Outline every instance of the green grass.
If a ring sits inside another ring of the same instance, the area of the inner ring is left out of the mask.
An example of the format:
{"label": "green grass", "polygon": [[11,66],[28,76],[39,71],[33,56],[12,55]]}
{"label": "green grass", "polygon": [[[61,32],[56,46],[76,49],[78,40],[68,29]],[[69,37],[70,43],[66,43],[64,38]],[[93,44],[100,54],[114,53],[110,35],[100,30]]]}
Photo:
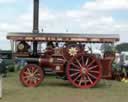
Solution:
{"label": "green grass", "polygon": [[60,79],[57,79],[53,76],[47,76],[40,86],[36,88],[27,88],[21,85],[21,84],[19,81],[18,72],[17,74],[11,73],[9,73],[8,77],[3,79],[3,97],[0,101],[1,102],[128,102],[128,84],[120,82],[114,81],[108,81],[102,80],[96,87],[89,89],[85,89],[74,88],[68,81],[64,81]]}

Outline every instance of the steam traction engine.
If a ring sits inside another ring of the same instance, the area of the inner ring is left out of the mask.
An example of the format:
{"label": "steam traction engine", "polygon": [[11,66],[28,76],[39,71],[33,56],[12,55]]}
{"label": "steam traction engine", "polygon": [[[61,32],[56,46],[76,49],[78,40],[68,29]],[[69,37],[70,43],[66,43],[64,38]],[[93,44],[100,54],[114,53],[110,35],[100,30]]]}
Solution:
{"label": "steam traction engine", "polygon": [[[111,78],[112,74],[112,70],[111,65],[114,58],[114,54],[104,54],[104,57],[102,58],[97,57],[93,54],[85,50],[85,47],[87,43],[113,43],[119,40],[119,39],[118,35],[107,35],[81,34],[61,33],[39,33],[38,28],[38,14],[39,0],[34,0],[34,15],[33,32],[31,33],[9,33],[7,37],[11,42],[13,54],[15,59],[24,60],[27,62],[26,66],[21,70],[20,75],[20,80],[22,84],[28,87],[35,87],[37,86],[43,81],[45,73],[45,68],[51,68],[56,74],[58,76],[68,80],[70,83],[76,87],[81,88],[89,88],[95,86],[100,79],[103,78]],[[45,44],[45,49],[44,47]]]}
{"label": "steam traction engine", "polygon": [[[119,40],[117,36],[111,35],[102,35],[80,34],[63,34],[45,33],[34,35],[30,33],[20,33],[16,34],[12,33],[8,35],[8,37],[15,46],[15,48],[13,48],[14,54],[14,56],[18,59],[26,60],[27,61],[27,65],[21,70],[20,75],[20,80],[25,86],[30,87],[35,87],[39,85],[43,80],[45,75],[44,68],[50,68],[59,76],[69,80],[74,86],[81,88],[89,88],[95,86],[98,81],[102,78],[111,78],[111,65],[114,58],[115,57],[111,55],[113,54],[105,54],[103,58],[98,58],[94,55],[85,51],[85,44],[89,42],[89,43],[93,42],[94,43],[112,43]],[[37,52],[35,53],[34,54],[32,46],[36,40],[37,44]],[[44,46],[46,43],[46,48],[42,49],[40,45]]]}

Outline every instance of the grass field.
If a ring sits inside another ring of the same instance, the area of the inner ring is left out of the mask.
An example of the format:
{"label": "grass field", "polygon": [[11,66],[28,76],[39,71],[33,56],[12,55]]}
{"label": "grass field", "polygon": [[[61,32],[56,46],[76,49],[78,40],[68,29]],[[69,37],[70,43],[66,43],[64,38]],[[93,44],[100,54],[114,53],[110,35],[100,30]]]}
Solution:
{"label": "grass field", "polygon": [[89,89],[84,89],[86,90],[75,88],[68,82],[60,79],[57,79],[53,76],[47,76],[44,81],[39,87],[35,88],[27,88],[21,85],[18,78],[18,72],[17,74],[11,73],[9,73],[8,77],[3,79],[3,97],[0,101],[1,102],[128,102],[128,84],[120,82],[114,81],[108,81],[102,80],[96,87]]}

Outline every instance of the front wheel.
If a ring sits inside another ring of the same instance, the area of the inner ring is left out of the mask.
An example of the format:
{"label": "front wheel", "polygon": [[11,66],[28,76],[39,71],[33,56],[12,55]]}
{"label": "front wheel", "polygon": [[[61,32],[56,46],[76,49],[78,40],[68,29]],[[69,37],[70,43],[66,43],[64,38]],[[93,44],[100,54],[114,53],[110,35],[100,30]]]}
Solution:
{"label": "front wheel", "polygon": [[44,77],[44,73],[40,67],[34,64],[29,64],[27,65],[21,70],[20,75],[20,80],[23,85],[27,87],[36,87],[43,81]]}
{"label": "front wheel", "polygon": [[79,54],[73,57],[69,62],[67,66],[66,72],[68,80],[76,87],[81,88],[90,88],[96,85],[96,84],[101,78],[102,73],[101,69],[101,65],[97,59],[93,56],[89,55],[82,53],[84,54]]}

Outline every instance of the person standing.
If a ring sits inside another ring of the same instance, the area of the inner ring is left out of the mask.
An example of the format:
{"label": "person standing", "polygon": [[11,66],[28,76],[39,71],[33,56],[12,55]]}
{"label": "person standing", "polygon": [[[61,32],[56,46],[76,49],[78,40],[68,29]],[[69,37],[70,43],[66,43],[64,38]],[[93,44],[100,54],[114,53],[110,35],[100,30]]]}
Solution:
{"label": "person standing", "polygon": [[7,75],[7,70],[6,65],[3,59],[2,58],[1,54],[0,56],[0,73],[2,77],[6,77]]}

